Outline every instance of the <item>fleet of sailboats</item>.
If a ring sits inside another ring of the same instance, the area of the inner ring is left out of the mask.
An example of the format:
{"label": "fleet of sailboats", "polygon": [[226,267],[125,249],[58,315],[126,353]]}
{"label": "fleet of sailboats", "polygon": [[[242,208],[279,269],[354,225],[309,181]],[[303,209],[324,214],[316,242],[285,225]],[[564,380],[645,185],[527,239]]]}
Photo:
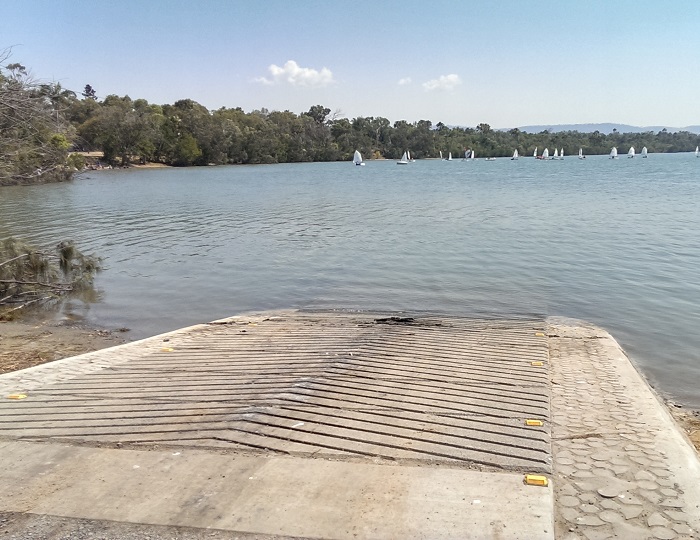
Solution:
{"label": "fleet of sailboats", "polygon": [[[537,154],[538,147],[534,148],[533,157],[541,160],[556,159],[563,160],[565,155],[564,148],[559,149],[555,148],[552,156],[550,159],[548,147],[544,149],[541,156]],[[416,162],[411,158],[410,151],[406,150],[400,159],[396,163],[401,165]],[[353,163],[358,166],[364,166],[365,163],[359,150],[355,150],[353,157]],[[476,159],[476,152],[472,149],[465,149],[463,161]],[[618,159],[618,151],[616,147],[612,147],[609,156],[610,159]],[[631,146],[627,153],[628,158],[633,158],[637,155],[634,146]],[[444,161],[453,161],[452,153],[448,151],[448,157],[444,159],[442,151],[439,151],[440,159]],[[641,150],[640,154],[642,158],[648,158],[648,150],[645,145]],[[511,160],[518,160],[520,156],[517,147],[513,152]],[[583,148],[579,148],[578,153],[578,159],[587,159],[583,152]],[[694,153],[696,157],[700,158],[700,146],[697,146]],[[495,161],[496,157],[487,157],[485,161]]]}

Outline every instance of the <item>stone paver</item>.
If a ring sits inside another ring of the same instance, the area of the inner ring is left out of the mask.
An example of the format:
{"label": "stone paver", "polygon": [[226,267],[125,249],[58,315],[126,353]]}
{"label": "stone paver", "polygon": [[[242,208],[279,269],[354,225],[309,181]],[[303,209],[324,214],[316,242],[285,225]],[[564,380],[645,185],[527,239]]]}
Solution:
{"label": "stone paver", "polygon": [[554,463],[555,503],[555,533],[557,538],[578,539],[606,538],[657,539],[696,538],[700,527],[700,466],[696,455],[656,397],[611,336],[601,329],[580,322],[550,319],[549,336],[552,389],[552,447]]}

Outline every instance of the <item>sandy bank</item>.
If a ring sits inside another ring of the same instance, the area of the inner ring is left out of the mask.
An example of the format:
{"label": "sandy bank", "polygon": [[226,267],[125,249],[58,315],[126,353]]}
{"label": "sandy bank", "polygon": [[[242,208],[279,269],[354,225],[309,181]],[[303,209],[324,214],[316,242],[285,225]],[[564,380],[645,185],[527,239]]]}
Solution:
{"label": "sandy bank", "polygon": [[53,322],[42,322],[36,323],[12,321],[8,322],[0,322],[0,374],[23,369],[48,362],[80,354],[113,346],[127,341],[124,334],[75,325],[69,325]]}

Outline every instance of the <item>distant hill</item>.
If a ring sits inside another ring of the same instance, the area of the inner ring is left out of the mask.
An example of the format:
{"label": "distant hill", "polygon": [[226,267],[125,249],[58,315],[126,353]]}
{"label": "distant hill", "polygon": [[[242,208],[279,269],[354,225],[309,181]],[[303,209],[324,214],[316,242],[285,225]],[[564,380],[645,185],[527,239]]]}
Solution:
{"label": "distant hill", "polygon": [[567,131],[577,131],[583,133],[591,133],[597,131],[604,134],[611,134],[615,128],[619,133],[639,133],[651,131],[657,133],[665,129],[669,132],[673,133],[681,131],[687,131],[696,134],[700,134],[700,125],[689,126],[681,128],[666,126],[648,126],[642,127],[623,124],[607,123],[599,123],[597,124],[572,124],[550,125],[540,125],[522,126],[518,127],[518,130],[529,133],[539,133],[546,130],[551,133]]}

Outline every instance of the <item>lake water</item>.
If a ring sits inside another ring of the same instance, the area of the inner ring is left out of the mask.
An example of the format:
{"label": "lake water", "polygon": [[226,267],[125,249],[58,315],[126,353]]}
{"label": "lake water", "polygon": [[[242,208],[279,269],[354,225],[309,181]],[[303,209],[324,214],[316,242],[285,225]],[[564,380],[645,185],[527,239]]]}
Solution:
{"label": "lake water", "polygon": [[72,301],[63,312],[107,328],[128,327],[133,339],[250,310],[298,307],[427,311],[467,315],[560,315],[588,320],[608,329],[659,390],[687,406],[700,407],[700,160],[688,153],[613,160],[602,156],[544,162],[532,159],[463,162],[427,160],[399,167],[393,162],[369,162],[364,168],[342,163],[110,171],[96,172],[66,184],[0,189],[0,237],[15,235],[46,246],[70,237],[84,251],[103,256],[106,268],[97,280],[102,300],[89,306]]}

